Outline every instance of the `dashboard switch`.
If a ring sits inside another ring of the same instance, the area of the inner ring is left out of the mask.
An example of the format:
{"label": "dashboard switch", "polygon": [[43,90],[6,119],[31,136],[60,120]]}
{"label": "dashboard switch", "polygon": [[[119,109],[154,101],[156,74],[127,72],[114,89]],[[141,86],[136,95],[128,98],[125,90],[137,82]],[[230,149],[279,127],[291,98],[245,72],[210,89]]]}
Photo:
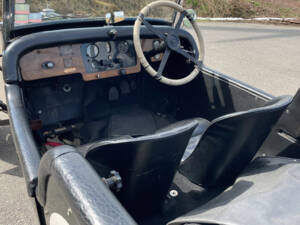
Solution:
{"label": "dashboard switch", "polygon": [[51,61],[47,61],[49,62],[45,62],[42,64],[42,68],[47,69],[53,69],[55,67],[55,63]]}

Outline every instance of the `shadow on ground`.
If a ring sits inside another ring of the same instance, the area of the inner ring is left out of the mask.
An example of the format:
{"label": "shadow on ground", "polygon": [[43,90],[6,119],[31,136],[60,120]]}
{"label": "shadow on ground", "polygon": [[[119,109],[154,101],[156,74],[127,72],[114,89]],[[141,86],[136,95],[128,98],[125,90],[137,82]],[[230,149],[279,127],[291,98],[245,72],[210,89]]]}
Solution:
{"label": "shadow on ground", "polygon": [[14,176],[23,177],[22,173],[16,151],[13,143],[13,139],[11,134],[9,126],[0,126],[0,144],[1,148],[0,155],[0,160],[1,160],[10,164],[15,165],[15,167],[11,169],[6,170],[0,173],[1,174],[6,174]]}

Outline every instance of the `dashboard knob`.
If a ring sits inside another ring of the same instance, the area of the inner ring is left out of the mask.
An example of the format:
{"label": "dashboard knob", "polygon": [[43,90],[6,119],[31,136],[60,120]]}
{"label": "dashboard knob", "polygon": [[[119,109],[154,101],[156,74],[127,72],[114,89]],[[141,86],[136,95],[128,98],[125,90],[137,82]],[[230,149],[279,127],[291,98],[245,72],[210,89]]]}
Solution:
{"label": "dashboard knob", "polygon": [[53,68],[54,67],[54,63],[52,62],[48,62],[47,65],[48,68]]}
{"label": "dashboard knob", "polygon": [[92,68],[94,68],[94,69],[98,68],[98,66],[97,62],[93,61],[91,64]]}
{"label": "dashboard knob", "polygon": [[117,64],[119,64],[120,67],[123,67],[124,65],[124,58],[120,53],[116,58],[115,60]]}
{"label": "dashboard knob", "polygon": [[51,61],[47,61],[49,62],[45,62],[42,64],[42,68],[47,69],[53,69],[55,67],[55,63]]}
{"label": "dashboard knob", "polygon": [[107,67],[109,64],[109,60],[108,60],[102,59],[104,60],[100,60],[99,64],[104,67]]}
{"label": "dashboard knob", "polygon": [[118,33],[116,29],[112,29],[108,31],[108,35],[113,39],[115,39]]}

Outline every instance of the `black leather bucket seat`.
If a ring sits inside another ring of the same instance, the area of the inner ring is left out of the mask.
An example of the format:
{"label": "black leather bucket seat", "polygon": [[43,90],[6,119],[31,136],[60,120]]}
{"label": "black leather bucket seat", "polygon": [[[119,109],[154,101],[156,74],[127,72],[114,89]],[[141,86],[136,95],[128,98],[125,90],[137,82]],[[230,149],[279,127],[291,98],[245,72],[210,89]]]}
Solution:
{"label": "black leather bucket seat", "polygon": [[247,166],[259,149],[275,124],[292,100],[291,96],[281,96],[268,101],[265,106],[245,111],[230,114],[214,119],[208,127],[206,123],[199,123],[203,128],[197,127],[195,131],[198,131],[198,143],[195,149],[190,149],[191,153],[189,157],[180,165],[179,171],[191,181],[196,184],[205,187],[221,186],[231,184],[241,171]]}
{"label": "black leather bucket seat", "polygon": [[91,164],[101,177],[105,177],[109,176],[109,172],[113,170],[118,172],[122,179],[123,186],[120,191],[116,193],[119,199],[122,203],[135,217],[146,213],[150,213],[157,209],[163,202],[171,185],[174,176],[178,168],[181,159],[194,129],[198,124],[197,119],[184,122],[178,123],[168,129],[164,129],[153,134],[135,138],[128,136],[99,141],[79,147],[78,149]]}

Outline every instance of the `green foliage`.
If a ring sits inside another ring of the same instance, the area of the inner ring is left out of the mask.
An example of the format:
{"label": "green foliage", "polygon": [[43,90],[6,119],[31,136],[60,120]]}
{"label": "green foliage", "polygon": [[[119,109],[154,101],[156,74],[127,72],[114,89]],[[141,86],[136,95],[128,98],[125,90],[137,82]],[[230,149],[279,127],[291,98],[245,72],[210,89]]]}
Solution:
{"label": "green foliage", "polygon": [[186,0],[187,4],[191,6],[191,7],[195,9],[196,7],[197,9],[200,4],[200,1],[198,0]]}

